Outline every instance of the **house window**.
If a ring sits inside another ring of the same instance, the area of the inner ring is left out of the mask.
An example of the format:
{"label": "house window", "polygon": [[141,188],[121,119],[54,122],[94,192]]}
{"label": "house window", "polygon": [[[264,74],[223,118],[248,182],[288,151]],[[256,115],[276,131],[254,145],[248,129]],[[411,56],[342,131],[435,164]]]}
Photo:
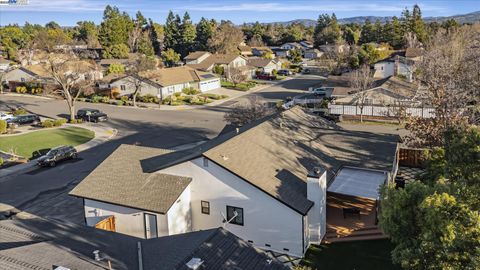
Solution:
{"label": "house window", "polygon": [[208,159],[207,158],[203,158],[203,165],[204,167],[208,167]]}
{"label": "house window", "polygon": [[120,85],[121,92],[122,91],[126,91],[126,86],[124,85]]}
{"label": "house window", "polygon": [[201,210],[202,214],[206,214],[209,215],[210,213],[210,203],[207,201],[201,201]]}
{"label": "house window", "polygon": [[21,82],[25,82],[26,81],[25,78],[22,77],[21,80]]}
{"label": "house window", "polygon": [[233,224],[243,226],[244,224],[243,212],[243,208],[236,207],[232,206],[227,206],[227,222],[228,220],[230,224]]}

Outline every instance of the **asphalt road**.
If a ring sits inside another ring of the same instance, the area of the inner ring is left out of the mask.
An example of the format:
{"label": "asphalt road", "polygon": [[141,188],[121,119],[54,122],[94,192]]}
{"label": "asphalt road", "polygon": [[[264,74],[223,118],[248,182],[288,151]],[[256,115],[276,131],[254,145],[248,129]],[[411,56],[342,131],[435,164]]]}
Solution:
{"label": "asphalt road", "polygon": [[[81,153],[79,160],[60,164],[54,168],[41,168],[28,173],[9,177],[0,181],[0,204],[10,205],[21,211],[26,211],[43,217],[54,218],[76,222],[83,222],[82,201],[65,194],[84,178],[121,144],[135,144],[152,147],[169,148],[210,139],[229,129],[223,119],[224,113],[237,104],[254,95],[270,102],[281,100],[298,95],[303,95],[308,88],[319,83],[321,77],[310,75],[301,75],[296,78],[279,83],[257,92],[246,95],[220,105],[191,110],[165,110],[137,109],[125,107],[119,107],[102,104],[80,103],[76,108],[87,107],[100,109],[109,115],[110,121],[100,124],[109,126],[118,130],[117,136],[109,142],[90,149]],[[21,106],[34,113],[49,117],[56,117],[63,116],[68,111],[64,100],[51,100],[27,97],[0,96],[0,110],[4,110],[10,106]]]}

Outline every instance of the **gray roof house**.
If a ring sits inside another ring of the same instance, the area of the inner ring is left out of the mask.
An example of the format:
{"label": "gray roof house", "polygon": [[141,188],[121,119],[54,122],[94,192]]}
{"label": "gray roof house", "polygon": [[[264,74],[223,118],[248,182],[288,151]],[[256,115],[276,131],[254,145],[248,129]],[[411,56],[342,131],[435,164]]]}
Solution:
{"label": "gray roof house", "polygon": [[[398,136],[344,130],[320,117],[308,114],[298,107],[293,108],[240,128],[191,149],[176,151],[124,145],[119,148],[71,191],[71,195],[83,198],[88,226],[96,226],[95,220],[105,216],[116,216],[117,231],[144,238],[178,234],[223,226],[232,233],[257,247],[301,257],[310,243],[319,243],[325,234],[326,215],[325,206],[327,187],[336,181],[336,174],[344,169],[381,172],[382,177],[375,176],[380,181],[389,181],[396,172],[395,158]],[[368,179],[356,179],[366,184],[367,194],[378,193],[378,184],[367,185]],[[147,218],[154,226],[145,227]]]}
{"label": "gray roof house", "polygon": [[31,219],[7,220],[0,221],[0,269],[18,270],[29,269],[92,269],[151,270],[176,270],[207,269],[212,270],[241,269],[288,270],[286,266],[224,229],[220,228],[146,240],[79,225],[35,218]]}

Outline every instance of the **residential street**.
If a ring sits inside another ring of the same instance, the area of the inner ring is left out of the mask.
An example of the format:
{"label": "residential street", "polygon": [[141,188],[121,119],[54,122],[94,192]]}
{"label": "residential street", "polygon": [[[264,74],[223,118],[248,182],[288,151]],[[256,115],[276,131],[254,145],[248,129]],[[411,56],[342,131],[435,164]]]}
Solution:
{"label": "residential street", "polygon": [[[79,160],[63,163],[57,167],[37,169],[26,174],[11,176],[0,183],[0,209],[12,206],[19,210],[46,217],[55,218],[77,222],[83,222],[82,201],[65,194],[85,177],[112,152],[121,144],[135,144],[161,148],[169,148],[210,139],[227,130],[223,117],[225,111],[250,96],[257,95],[267,101],[273,102],[297,95],[304,94],[308,87],[319,83],[321,77],[310,75],[301,75],[295,78],[273,85],[257,92],[248,94],[226,102],[218,106],[187,110],[166,110],[138,109],[112,106],[103,104],[79,103],[77,109],[84,107],[100,109],[109,115],[110,120],[99,125],[105,125],[118,130],[117,136],[108,142],[82,152]],[[0,110],[5,110],[7,106],[21,106],[34,113],[49,117],[60,117],[67,111],[65,101],[26,97],[0,96]]]}

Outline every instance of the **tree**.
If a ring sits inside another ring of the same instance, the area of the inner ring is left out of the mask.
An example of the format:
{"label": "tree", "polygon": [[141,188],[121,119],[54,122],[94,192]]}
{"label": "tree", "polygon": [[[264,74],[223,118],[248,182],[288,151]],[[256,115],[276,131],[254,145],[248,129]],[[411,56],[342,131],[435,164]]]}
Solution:
{"label": "tree", "polygon": [[361,32],[360,43],[364,44],[367,43],[374,42],[375,40],[375,30],[373,25],[369,19],[366,19],[364,24],[363,24]]}
{"label": "tree", "polygon": [[111,64],[110,64],[106,72],[108,74],[121,74],[125,73],[125,66],[121,64],[113,63]]}
{"label": "tree", "polygon": [[244,82],[247,78],[246,74],[240,69],[238,68],[232,68],[230,69],[229,69],[227,77],[233,82],[235,86],[240,83]]}
{"label": "tree", "polygon": [[129,34],[134,27],[134,24],[129,15],[125,13],[121,14],[118,8],[107,5],[104,12],[103,20],[99,28],[99,40],[103,48],[110,48],[116,45],[123,44],[127,46],[129,39]]}
{"label": "tree", "polygon": [[467,124],[478,124],[480,120],[477,113],[480,102],[480,68],[478,64],[480,57],[480,51],[476,46],[480,40],[480,28],[473,26],[465,26],[455,31],[448,32],[441,30],[427,42],[423,60],[418,64],[419,78],[425,86],[424,103],[429,107],[433,108],[435,117],[428,118],[410,117],[406,126],[410,133],[405,139],[406,143],[413,147],[431,147],[444,145],[444,134],[450,127],[461,127]]}
{"label": "tree", "polygon": [[98,35],[98,31],[96,26],[94,22],[88,21],[80,21],[82,22],[77,22],[76,33],[74,34],[74,38],[80,41],[82,41],[90,47],[91,47],[95,48],[99,46]]}
{"label": "tree", "polygon": [[104,57],[106,58],[110,58],[123,59],[128,58],[129,50],[128,46],[126,44],[120,43],[122,44],[116,44],[112,46],[108,47],[105,48],[104,53]]}
{"label": "tree", "polygon": [[233,25],[233,23],[226,21],[222,21],[213,35],[209,40],[208,44],[210,49],[214,52],[218,53],[231,54],[238,54],[238,48],[237,48],[240,43],[244,41],[244,36],[242,31]]}
{"label": "tree", "polygon": [[[128,35],[128,45],[130,49],[131,52],[137,52],[141,38],[144,37],[143,33],[147,25],[147,21],[143,15],[139,10],[136,14],[136,17],[133,23],[134,26]],[[145,38],[142,40],[144,47],[147,42],[148,41]]]}
{"label": "tree", "polygon": [[54,21],[52,21],[48,22],[45,26],[45,28],[50,29],[61,29],[60,25]]}
{"label": "tree", "polygon": [[162,48],[164,40],[164,27],[158,23],[154,23],[150,18],[149,21],[149,26],[148,24],[150,38],[155,54],[156,55],[160,55]]}
{"label": "tree", "polygon": [[173,49],[169,48],[161,53],[161,56],[164,63],[169,67],[176,65],[180,60],[181,59],[180,54],[176,53]]}
{"label": "tree", "polygon": [[228,112],[224,116],[226,122],[232,125],[237,126],[243,126],[247,124],[263,118],[273,113],[272,109],[268,107],[266,103],[261,101],[258,96],[254,95],[248,99],[248,103],[245,105],[239,105],[233,108]]}
{"label": "tree", "polygon": [[290,49],[289,57],[290,61],[292,61],[294,63],[298,63],[302,62],[302,55],[300,51],[296,49],[292,49],[291,51]]}
{"label": "tree", "polygon": [[364,107],[367,103],[368,93],[365,91],[372,87],[373,83],[373,79],[371,76],[370,68],[368,65],[364,65],[358,69],[353,71],[349,78],[351,88],[355,91],[353,100],[355,104],[360,110],[360,119],[363,123],[363,111]]}
{"label": "tree", "polygon": [[186,13],[185,11],[180,28],[180,43],[178,47],[178,51],[183,58],[195,49],[196,29],[191,20],[190,16],[187,11]]}
{"label": "tree", "polygon": [[60,88],[60,92],[66,102],[69,109],[70,118],[71,122],[75,120],[75,105],[78,97],[88,89],[92,84],[95,78],[92,74],[95,70],[95,64],[92,63],[80,62],[72,54],[69,58],[65,57],[61,58],[57,57],[50,57],[48,60],[48,68],[49,74]]}
{"label": "tree", "polygon": [[196,26],[196,39],[195,37],[196,50],[202,51],[206,51],[209,49],[208,44],[209,39],[212,38],[216,25],[210,21],[202,17],[198,24]]}
{"label": "tree", "polygon": [[353,30],[353,29],[347,26],[344,32],[344,38],[346,42],[350,45],[354,45],[358,43],[360,38],[361,32],[357,30]]}
{"label": "tree", "polygon": [[175,14],[171,11],[170,11],[167,17],[166,22],[164,28],[164,42],[165,48],[167,48],[176,49],[179,41],[180,39],[180,19],[179,17],[174,15]]}
{"label": "tree", "polygon": [[4,78],[6,73],[4,72],[0,72],[0,94],[3,94],[4,92]]}
{"label": "tree", "polygon": [[150,70],[155,68],[156,62],[154,58],[145,56],[141,56],[136,62],[127,72],[127,82],[134,87],[134,92],[132,95],[133,106],[137,108],[137,96],[141,93],[144,83],[142,77],[144,71]]}
{"label": "tree", "polygon": [[137,52],[143,54],[147,56],[153,56],[155,53],[153,45],[152,45],[150,37],[148,31],[145,31],[140,37],[138,40],[137,45]]}
{"label": "tree", "polygon": [[358,56],[359,54],[360,63],[365,64],[371,65],[380,60],[381,56],[379,52],[373,44],[369,43],[361,45]]}
{"label": "tree", "polygon": [[324,15],[320,15],[314,33],[314,40],[317,47],[321,45],[330,44],[339,44],[342,37],[342,33],[335,14],[333,13],[331,17],[327,14],[322,14]]}

